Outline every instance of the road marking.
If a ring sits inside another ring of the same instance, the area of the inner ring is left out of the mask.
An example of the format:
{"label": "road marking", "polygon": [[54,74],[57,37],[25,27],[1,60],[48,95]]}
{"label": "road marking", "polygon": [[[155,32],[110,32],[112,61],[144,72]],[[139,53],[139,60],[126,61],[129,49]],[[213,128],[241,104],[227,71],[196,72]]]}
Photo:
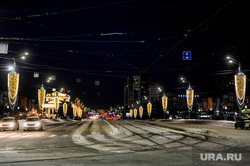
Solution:
{"label": "road marking", "polygon": [[52,137],[50,138],[57,136],[55,135],[51,135],[47,137]]}
{"label": "road marking", "polygon": [[10,136],[10,138],[20,137],[18,136],[20,135],[12,135],[14,136]]}
{"label": "road marking", "polygon": [[69,135],[67,134],[63,135],[61,136],[63,137],[67,137]]}

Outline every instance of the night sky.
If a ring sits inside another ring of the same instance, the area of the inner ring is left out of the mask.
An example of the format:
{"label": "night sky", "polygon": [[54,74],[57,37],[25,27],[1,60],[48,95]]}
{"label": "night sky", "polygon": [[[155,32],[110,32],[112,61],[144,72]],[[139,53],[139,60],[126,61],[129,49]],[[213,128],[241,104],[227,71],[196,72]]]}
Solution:
{"label": "night sky", "polygon": [[[92,108],[106,108],[119,104],[123,104],[123,90],[126,76],[143,72],[151,73],[153,83],[159,83],[164,92],[181,93],[188,86],[180,82],[180,76],[184,76],[191,84],[196,93],[209,95],[214,93],[214,81],[226,76],[232,77],[237,69],[237,65],[227,63],[226,56],[230,55],[241,62],[243,71],[248,75],[250,58],[249,53],[250,49],[249,12],[247,1],[227,1],[221,0],[213,1],[209,0],[199,1],[138,1],[134,0],[122,1],[59,1],[55,0],[51,1],[41,0],[34,1],[28,0],[9,0],[0,2],[0,39],[3,43],[7,42],[9,46],[9,53],[0,55],[0,90],[7,91],[7,68],[12,62],[11,58],[19,55],[28,50],[30,54],[25,61],[18,60],[16,70],[20,75],[20,92],[27,96],[37,98],[37,89],[41,87],[42,81],[49,92],[53,88],[70,90],[72,98],[80,97],[85,105]],[[182,61],[182,51],[192,51],[192,61]],[[56,80],[46,84],[47,78],[51,75],[56,75]],[[34,71],[40,74],[40,78],[33,78]],[[95,81],[100,81],[100,86],[95,86]],[[77,78],[81,79],[80,83],[75,82]]]}

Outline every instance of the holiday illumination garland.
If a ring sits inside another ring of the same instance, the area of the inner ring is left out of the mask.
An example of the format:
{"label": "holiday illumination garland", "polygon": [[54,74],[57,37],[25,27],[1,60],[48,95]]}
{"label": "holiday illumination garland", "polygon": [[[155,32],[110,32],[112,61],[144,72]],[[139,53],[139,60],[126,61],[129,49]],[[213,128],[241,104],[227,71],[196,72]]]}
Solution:
{"label": "holiday illumination garland", "polygon": [[164,93],[164,96],[162,98],[162,106],[164,111],[168,110],[167,109],[167,106],[168,102],[167,101],[168,99],[165,95]]}
{"label": "holiday illumination garland", "polygon": [[40,110],[42,110],[44,102],[45,102],[45,97],[46,91],[42,85],[41,89],[38,89],[38,102]]}
{"label": "holiday illumination garland", "polygon": [[134,110],[130,109],[130,118],[134,117],[133,116],[133,111]]}
{"label": "holiday illumination garland", "polygon": [[9,73],[8,76],[8,96],[11,109],[14,109],[17,97],[19,84],[19,74],[17,73]]}
{"label": "holiday illumination garland", "polygon": [[192,88],[190,87],[186,90],[186,94],[187,98],[186,96],[187,100],[187,105],[189,110],[191,110],[193,106],[193,100],[194,94],[194,90],[190,89]]}
{"label": "holiday illumination garland", "polygon": [[143,107],[141,105],[139,108],[139,113],[141,119],[143,115]]}
{"label": "holiday illumination garland", "polygon": [[67,114],[67,104],[65,102],[63,105],[63,112],[65,118]]}
{"label": "holiday illumination garland", "polygon": [[136,120],[137,116],[137,109],[134,109],[134,117]]}
{"label": "holiday illumination garland", "polygon": [[245,98],[246,84],[246,75],[245,75],[242,73],[237,73],[239,74],[234,76],[235,78],[235,87],[237,102],[238,105],[240,110],[242,110],[242,109],[244,105]]}
{"label": "holiday illumination garland", "polygon": [[148,116],[150,117],[151,115],[152,108],[152,104],[149,102],[147,105]]}

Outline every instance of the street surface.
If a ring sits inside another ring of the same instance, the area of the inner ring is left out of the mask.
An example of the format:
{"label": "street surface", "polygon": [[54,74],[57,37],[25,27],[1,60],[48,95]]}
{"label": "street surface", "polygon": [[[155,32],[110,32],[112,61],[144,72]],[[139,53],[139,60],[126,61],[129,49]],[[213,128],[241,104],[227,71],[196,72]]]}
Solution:
{"label": "street surface", "polygon": [[[23,120],[19,121],[21,127],[19,131],[0,131],[0,165],[83,165],[153,165],[246,165],[250,164],[249,152],[250,150],[250,130],[234,129],[234,123],[229,121],[176,120],[125,120],[109,121],[102,119],[88,119],[80,121],[74,120],[56,120],[44,119],[44,131],[23,131],[22,126]],[[239,161],[217,161],[206,161],[202,161],[200,157],[201,152],[203,154],[212,153],[221,154],[225,160],[226,153],[235,154],[243,154]]]}

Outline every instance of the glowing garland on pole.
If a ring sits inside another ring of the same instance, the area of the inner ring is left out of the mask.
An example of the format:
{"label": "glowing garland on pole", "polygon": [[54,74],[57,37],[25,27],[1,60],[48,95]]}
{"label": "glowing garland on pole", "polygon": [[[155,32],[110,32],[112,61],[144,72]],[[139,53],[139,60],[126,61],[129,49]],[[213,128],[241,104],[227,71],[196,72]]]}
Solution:
{"label": "glowing garland on pole", "polygon": [[46,90],[44,88],[42,84],[42,86],[39,90],[38,88],[38,101],[39,109],[41,110],[42,116],[43,118],[43,110],[45,99],[46,94]]}
{"label": "glowing garland on pole", "polygon": [[152,105],[150,102],[147,104],[147,109],[149,119],[151,117]]}
{"label": "glowing garland on pole", "polygon": [[134,117],[133,116],[133,109],[130,109],[130,118]]}
{"label": "glowing garland on pole", "polygon": [[165,114],[167,110],[168,99],[165,94],[165,92],[162,98],[162,104],[164,116],[164,120],[165,118]]}
{"label": "glowing garland on pole", "polygon": [[68,107],[67,103],[64,103],[63,106],[63,112],[65,118],[67,114],[67,105]]}
{"label": "glowing garland on pole", "polygon": [[189,113],[189,119],[190,117],[190,113],[192,109],[193,105],[194,90],[191,88],[190,83],[189,86],[187,90],[186,91],[187,105]]}
{"label": "glowing garland on pole", "polygon": [[142,119],[143,115],[143,107],[141,106],[140,105],[139,110],[140,119]]}
{"label": "glowing garland on pole", "polygon": [[76,116],[77,112],[77,108],[74,104],[73,109],[73,117],[75,118],[77,115]]}
{"label": "glowing garland on pole", "polygon": [[137,109],[135,107],[134,112],[134,119],[138,118],[137,117]]}
{"label": "glowing garland on pole", "polygon": [[18,92],[19,84],[19,74],[14,71],[13,72],[8,74],[8,95],[10,108],[13,110],[15,106]]}
{"label": "glowing garland on pole", "polygon": [[56,113],[58,111],[59,107],[59,99],[57,95],[55,98],[55,105]]}
{"label": "glowing garland on pole", "polygon": [[240,69],[238,73],[237,74],[237,75],[234,76],[235,82],[235,87],[237,102],[239,109],[239,116],[241,116],[241,111],[243,108],[245,99],[246,83],[246,75],[243,74],[245,73],[240,72]]}

